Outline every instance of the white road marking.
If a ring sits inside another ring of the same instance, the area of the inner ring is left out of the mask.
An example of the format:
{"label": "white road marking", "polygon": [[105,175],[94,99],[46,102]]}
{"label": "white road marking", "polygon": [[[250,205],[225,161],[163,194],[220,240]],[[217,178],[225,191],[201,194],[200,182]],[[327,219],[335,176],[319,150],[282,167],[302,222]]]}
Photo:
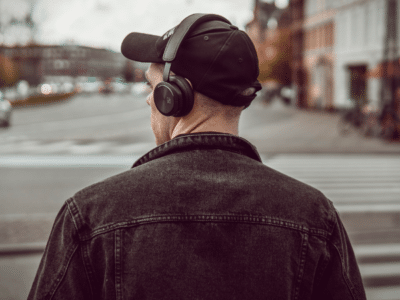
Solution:
{"label": "white road marking", "polygon": [[140,109],[118,113],[96,116],[80,118],[64,120],[56,121],[50,121],[38,123],[31,129],[31,124],[25,124],[17,125],[13,126],[13,129],[24,129],[24,134],[29,136],[29,132],[35,132],[39,131],[42,132],[57,131],[62,130],[66,128],[71,129],[86,127],[95,127],[101,125],[115,123],[125,122],[131,120],[137,120],[141,118],[145,119],[150,118],[150,107],[145,107]]}
{"label": "white road marking", "polygon": [[10,168],[20,167],[24,168],[29,167],[44,167],[48,168],[69,167],[106,167],[110,166],[114,167],[130,167],[141,156],[110,156],[106,155],[102,156],[70,156],[72,155],[64,156],[33,156],[29,155],[27,156],[0,156],[0,167],[12,167]]}

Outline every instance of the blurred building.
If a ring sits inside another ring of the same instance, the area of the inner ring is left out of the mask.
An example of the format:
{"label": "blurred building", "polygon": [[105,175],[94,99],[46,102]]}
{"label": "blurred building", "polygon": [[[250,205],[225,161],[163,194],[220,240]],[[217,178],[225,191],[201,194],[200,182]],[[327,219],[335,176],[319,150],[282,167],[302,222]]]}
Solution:
{"label": "blurred building", "polygon": [[[393,62],[398,62],[398,32],[400,28],[400,23],[397,17],[400,0],[395,0],[305,0],[303,28],[304,32],[304,64],[308,83],[306,84],[307,94],[307,105],[311,107],[343,109],[355,105],[362,105],[368,103],[380,109],[384,102],[394,98],[394,93],[387,93],[390,89],[390,82],[385,82],[384,78],[393,75]],[[395,4],[395,15],[387,6],[391,1]],[[391,30],[389,25],[394,22],[395,24]]]}
{"label": "blurred building", "polygon": [[75,45],[65,45],[61,46],[51,45],[29,45],[25,46],[13,46],[15,47],[0,46],[0,53],[9,58],[17,64],[19,72],[20,80],[26,80],[31,86],[35,86],[41,83],[63,83],[68,82],[74,84],[80,81],[86,81],[90,78],[97,78],[101,80],[114,77],[122,77],[126,60],[121,53],[117,53],[106,49],[95,48]]}
{"label": "blurred building", "polygon": [[335,106],[334,99],[335,84],[334,75],[334,70],[337,57],[335,51],[335,24],[336,10],[334,4],[342,1],[332,0],[323,1],[317,0],[305,0],[303,4],[304,13],[303,28],[303,64],[306,78],[305,83],[305,92],[306,100],[303,106],[322,109],[330,109]]}
{"label": "blurred building", "polygon": [[[290,80],[295,92],[293,101],[298,107],[322,109],[326,110],[347,108],[354,105],[362,105],[368,103],[379,109],[386,108],[397,113],[400,119],[400,41],[398,37],[400,30],[400,0],[291,0],[288,9],[279,9],[270,1],[254,0],[254,19],[246,25],[246,29],[256,48],[260,64],[260,80],[265,86],[272,79],[282,84],[282,75],[275,73],[274,69],[285,70],[281,61],[290,58],[291,76]],[[284,46],[278,41],[287,28],[290,28],[290,40],[282,40],[289,45]],[[287,58],[278,56],[283,53]],[[291,50],[291,56],[285,55]]]}
{"label": "blurred building", "polygon": [[381,91],[382,63],[385,59],[384,56],[386,25],[386,1],[382,0],[364,0],[362,1],[350,1],[350,3],[345,3],[342,1],[333,1],[336,12],[337,35],[336,33],[337,45],[336,44],[337,63],[335,70],[336,85],[335,90],[335,105],[338,107],[344,107],[348,106],[351,99],[361,104],[369,102],[376,106],[380,107]]}
{"label": "blurred building", "polygon": [[289,8],[291,15],[291,27],[292,35],[291,39],[292,47],[292,79],[293,87],[295,91],[295,97],[294,101],[297,106],[301,108],[307,107],[307,92],[306,88],[307,84],[307,79],[306,72],[304,66],[304,32],[303,28],[304,12],[304,0],[291,0]]}

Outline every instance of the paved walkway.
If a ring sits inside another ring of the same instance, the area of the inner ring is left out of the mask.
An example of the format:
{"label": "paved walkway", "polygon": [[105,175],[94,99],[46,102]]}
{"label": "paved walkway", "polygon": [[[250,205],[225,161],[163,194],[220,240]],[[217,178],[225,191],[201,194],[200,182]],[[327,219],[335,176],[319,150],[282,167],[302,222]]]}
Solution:
{"label": "paved walkway", "polygon": [[[344,136],[340,135],[338,130],[339,114],[321,111],[309,110],[300,110],[294,107],[285,106],[280,101],[276,101],[269,105],[266,105],[258,99],[247,109],[263,114],[266,120],[276,114],[284,114],[291,117],[283,118],[279,121],[271,123],[267,122],[264,124],[250,130],[242,129],[239,133],[255,145],[262,154],[303,153],[341,153],[400,154],[400,142],[388,142],[378,138],[368,138],[363,136],[355,130]],[[247,122],[251,116],[244,111],[243,116],[243,122]]]}

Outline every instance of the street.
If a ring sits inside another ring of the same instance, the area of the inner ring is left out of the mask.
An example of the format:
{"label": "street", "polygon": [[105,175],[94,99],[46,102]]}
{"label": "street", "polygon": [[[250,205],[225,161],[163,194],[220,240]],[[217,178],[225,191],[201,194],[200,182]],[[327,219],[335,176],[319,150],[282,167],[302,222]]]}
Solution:
{"label": "street", "polygon": [[[88,96],[78,96],[65,102],[39,107],[15,109],[10,129],[0,129],[0,299],[25,299],[39,263],[42,251],[56,214],[65,200],[81,188],[127,169],[142,155],[155,146],[153,134],[150,128],[150,110],[145,101],[145,96],[136,97],[132,95]],[[254,144],[259,151],[265,164],[319,189],[334,203],[340,214],[354,246],[368,294],[368,299],[400,299],[396,295],[400,294],[400,230],[398,221],[400,217],[400,144],[383,142],[377,139],[367,139],[354,133],[344,137],[339,135],[335,126],[338,118],[336,114],[313,111],[307,112],[284,106],[278,102],[266,107],[261,101],[257,101],[244,111],[239,128],[239,134]]]}

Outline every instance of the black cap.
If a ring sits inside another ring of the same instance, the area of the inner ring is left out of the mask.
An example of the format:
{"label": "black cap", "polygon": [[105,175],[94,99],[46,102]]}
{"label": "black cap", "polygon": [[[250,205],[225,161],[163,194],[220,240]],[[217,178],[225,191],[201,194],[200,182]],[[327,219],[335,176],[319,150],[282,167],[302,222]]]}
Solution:
{"label": "black cap", "polygon": [[[231,24],[225,18],[227,22],[216,20],[206,21],[193,28],[185,38],[180,45],[175,58],[172,62],[171,70],[176,74],[189,79],[195,90],[226,105],[241,106],[248,106],[255,97],[255,93],[251,95],[241,95],[247,89],[252,86],[255,92],[262,88],[257,79],[259,73],[257,53],[252,42],[247,34]],[[169,40],[175,31],[176,27],[159,36],[133,32],[126,36],[121,45],[121,51],[124,56],[131,60],[143,62],[164,63],[163,54]]]}

